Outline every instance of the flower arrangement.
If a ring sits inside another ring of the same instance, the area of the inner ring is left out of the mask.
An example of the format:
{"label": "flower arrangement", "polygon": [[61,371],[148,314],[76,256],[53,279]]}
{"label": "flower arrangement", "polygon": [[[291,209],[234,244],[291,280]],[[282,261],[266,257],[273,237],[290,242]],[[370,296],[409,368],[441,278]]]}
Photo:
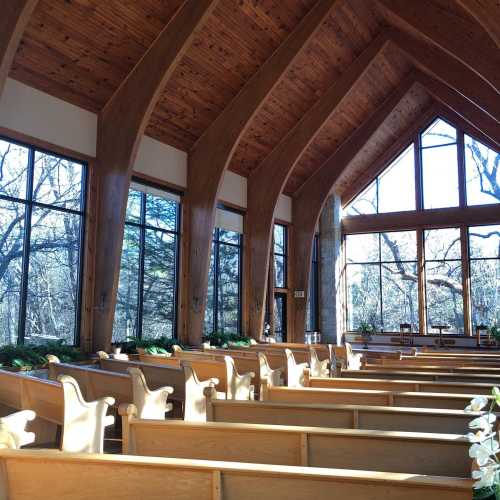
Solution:
{"label": "flower arrangement", "polygon": [[490,399],[485,396],[477,396],[472,399],[470,403],[465,409],[466,412],[478,412],[482,411],[489,405],[488,410],[482,415],[472,420],[469,424],[470,431],[467,436],[471,445],[469,452],[469,456],[475,460],[477,467],[472,473],[472,478],[476,480],[474,484],[474,499],[478,500],[483,499],[500,499],[500,462],[497,456],[500,450],[500,446],[496,436],[496,416],[493,412],[495,406],[500,406],[500,388],[494,387],[492,391],[493,398]]}

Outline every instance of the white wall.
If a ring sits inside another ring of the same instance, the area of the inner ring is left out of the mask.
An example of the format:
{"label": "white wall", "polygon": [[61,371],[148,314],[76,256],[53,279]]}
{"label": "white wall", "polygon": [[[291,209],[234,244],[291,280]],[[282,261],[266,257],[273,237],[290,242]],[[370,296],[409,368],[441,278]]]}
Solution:
{"label": "white wall", "polygon": [[[0,126],[19,132],[91,157],[96,157],[97,115],[9,78],[0,100]],[[134,167],[134,171],[183,187],[187,187],[187,153],[146,136],[142,139]],[[245,208],[247,204],[247,179],[229,171],[225,173],[219,196],[221,201],[231,203]],[[290,197],[281,195],[276,208],[275,217],[288,222],[292,222],[292,202]]]}

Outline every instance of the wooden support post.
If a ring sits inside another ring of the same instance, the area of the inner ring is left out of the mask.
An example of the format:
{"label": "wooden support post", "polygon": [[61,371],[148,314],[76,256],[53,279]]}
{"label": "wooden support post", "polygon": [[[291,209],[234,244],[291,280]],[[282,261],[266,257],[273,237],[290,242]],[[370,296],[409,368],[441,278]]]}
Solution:
{"label": "wooden support post", "polygon": [[8,75],[12,65],[13,60],[22,36],[32,14],[39,0],[10,0],[2,2],[0,20],[0,97],[1,95]]}
{"label": "wooden support post", "polygon": [[262,66],[199,139],[190,152],[188,163],[188,191],[185,201],[187,206],[185,223],[184,246],[187,261],[183,275],[183,284],[185,308],[185,321],[186,341],[194,346],[201,343],[206,302],[211,239],[214,226],[217,197],[224,173],[241,138],[247,129],[252,119],[261,108],[266,100],[325,20],[336,0],[319,0],[316,4],[284,42]]}
{"label": "wooden support post", "polygon": [[100,113],[98,125],[97,158],[100,173],[98,202],[94,304],[93,333],[93,351],[109,350],[111,342],[123,239],[125,213],[132,170],[139,144],[152,112],[167,82],[190,45],[195,33],[215,7],[217,0],[186,0],[108,102]]}
{"label": "wooden support post", "polygon": [[293,215],[294,225],[296,229],[294,239],[294,257],[295,287],[306,292],[305,300],[301,301],[305,306],[300,307],[298,303],[295,312],[294,328],[297,333],[305,331],[306,308],[310,268],[313,240],[318,219],[325,203],[337,180],[342,172],[370,138],[378,129],[414,84],[411,75],[405,79],[397,90],[378,108],[372,116],[357,129],[350,136],[327,160],[322,166],[299,190],[294,197],[293,204]]}
{"label": "wooden support post", "polygon": [[275,209],[279,198],[291,173],[305,151],[338,107],[348,98],[356,84],[366,73],[387,44],[387,38],[380,34],[329,88],[317,102],[313,105],[292,130],[288,133],[250,176],[248,185],[247,231],[246,235],[247,241],[245,293],[249,309],[247,333],[258,340],[263,329],[265,309],[266,285],[268,273]]}

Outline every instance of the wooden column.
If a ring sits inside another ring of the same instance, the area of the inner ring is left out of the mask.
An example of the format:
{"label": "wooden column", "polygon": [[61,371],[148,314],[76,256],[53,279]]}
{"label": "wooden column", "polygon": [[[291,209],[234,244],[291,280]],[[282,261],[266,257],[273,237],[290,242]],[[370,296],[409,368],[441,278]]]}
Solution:
{"label": "wooden column", "polygon": [[456,0],[457,3],[473,18],[479,23],[489,35],[492,41],[500,48],[500,5],[498,1],[488,0]]}
{"label": "wooden column", "polygon": [[452,88],[492,117],[495,121],[500,122],[500,103],[499,94],[479,76],[457,60],[438,48],[392,28],[387,30],[390,38],[409,58],[416,67]]}
{"label": "wooden column", "polygon": [[14,57],[22,36],[32,14],[39,0],[6,0],[1,4],[0,23],[0,96],[1,96],[7,77],[11,68]]}
{"label": "wooden column", "polygon": [[246,237],[248,240],[246,260],[246,269],[245,292],[249,308],[247,334],[258,340],[263,327],[265,308],[266,283],[271,249],[271,238],[274,221],[274,212],[279,198],[293,169],[305,151],[338,107],[348,98],[356,84],[366,73],[380,52],[382,52],[388,40],[384,35],[379,35],[359,57],[345,71],[310,109],[293,129],[288,133],[250,176],[248,184],[247,229]]}
{"label": "wooden column", "polygon": [[[401,29],[424,39],[444,51],[451,57],[455,58],[477,74],[497,92],[500,88],[500,53],[483,30],[480,30],[475,22],[454,12],[449,5],[443,6],[429,0],[420,0],[416,2],[405,0],[377,0],[389,21]],[[495,22],[500,23],[500,16]]]}
{"label": "wooden column", "polygon": [[210,247],[214,223],[217,198],[223,175],[240,140],[255,115],[258,111],[325,20],[336,0],[319,0],[298,26],[268,60],[262,66],[199,139],[190,153],[188,164],[188,192],[186,197],[187,213],[183,235],[188,262],[183,277],[184,302],[186,305],[184,330],[187,334],[184,340],[194,345],[201,342],[206,301]]}
{"label": "wooden column", "polygon": [[93,330],[93,350],[108,350],[111,343],[123,238],[125,213],[132,170],[139,144],[152,112],[167,82],[191,43],[196,30],[212,12],[218,0],[186,0],[108,102],[100,113],[98,125],[97,159],[99,167],[99,201],[98,205]]}
{"label": "wooden column", "polygon": [[413,85],[413,78],[411,74],[390,97],[373,113],[371,117],[350,135],[313,176],[309,178],[296,194],[293,201],[293,217],[295,229],[293,247],[294,245],[294,255],[295,289],[304,290],[306,297],[295,305],[295,315],[294,328],[297,333],[296,341],[304,341],[297,336],[305,330],[306,308],[311,257],[313,240],[317,223],[325,202],[332,190],[336,181],[342,172],[384,122],[389,115],[399,103]]}

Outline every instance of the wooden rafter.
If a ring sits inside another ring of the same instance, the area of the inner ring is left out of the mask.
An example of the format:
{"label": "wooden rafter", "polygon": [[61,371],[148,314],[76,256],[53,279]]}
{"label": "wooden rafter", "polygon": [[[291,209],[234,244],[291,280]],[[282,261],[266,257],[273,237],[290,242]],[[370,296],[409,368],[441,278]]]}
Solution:
{"label": "wooden rafter", "polygon": [[186,0],[133,69],[100,113],[98,127],[97,161],[99,166],[99,201],[97,217],[97,225],[93,333],[93,350],[110,348],[117,292],[124,227],[124,220],[131,175],[139,144],[152,112],[165,85],[190,45],[196,31],[214,9],[218,0]]}
{"label": "wooden rafter", "polygon": [[500,92],[500,53],[491,43],[488,37],[482,30],[478,30],[475,23],[451,10],[429,0],[420,0],[416,2],[405,0],[377,0],[389,21],[401,29],[421,37],[458,60],[485,80],[498,92]]}
{"label": "wooden rafter", "polygon": [[456,0],[456,2],[474,18],[485,30],[496,45],[500,49],[500,2],[493,0]]}
{"label": "wooden rafter", "polygon": [[479,107],[496,121],[500,123],[500,101],[498,93],[479,76],[457,60],[438,48],[428,43],[421,41],[398,30],[391,28],[387,30],[390,38],[409,58],[414,65],[422,71],[430,75],[449,86]]}
{"label": "wooden rafter", "polygon": [[330,12],[337,0],[319,0],[296,28],[275,52],[261,67],[199,139],[190,153],[188,164],[188,183],[189,189],[186,197],[184,246],[187,265],[183,274],[185,313],[185,340],[192,344],[197,344],[201,342],[206,301],[210,250],[218,192],[222,181],[223,175],[240,140],[253,118],[263,105],[266,99],[277,86],[293,63],[316,33]]}
{"label": "wooden rafter", "polygon": [[0,19],[0,95],[1,95],[15,55],[17,49],[24,31],[29,21],[30,17],[39,0],[9,0],[2,3]]}
{"label": "wooden rafter", "polygon": [[446,85],[428,75],[421,72],[415,72],[415,78],[433,98],[440,102],[444,105],[453,110],[471,125],[477,128],[488,137],[490,141],[498,147],[500,147],[500,125],[488,115],[458,93]]}
{"label": "wooden rafter", "polygon": [[397,106],[414,84],[413,76],[409,75],[381,106],[357,129],[348,138],[305,183],[294,196],[293,203],[294,239],[293,244],[294,252],[293,259],[294,279],[295,289],[305,291],[305,298],[296,300],[294,311],[294,323],[295,341],[299,342],[302,338],[305,329],[306,309],[312,247],[316,227],[321,211],[339,176]]}
{"label": "wooden rafter", "polygon": [[387,38],[381,33],[329,88],[302,118],[299,122],[283,139],[250,176],[248,186],[247,225],[246,238],[247,242],[245,290],[248,309],[248,334],[256,338],[260,337],[264,320],[266,289],[275,209],[279,198],[293,169],[305,151],[338,107],[350,96],[355,85],[366,73],[387,44]]}

